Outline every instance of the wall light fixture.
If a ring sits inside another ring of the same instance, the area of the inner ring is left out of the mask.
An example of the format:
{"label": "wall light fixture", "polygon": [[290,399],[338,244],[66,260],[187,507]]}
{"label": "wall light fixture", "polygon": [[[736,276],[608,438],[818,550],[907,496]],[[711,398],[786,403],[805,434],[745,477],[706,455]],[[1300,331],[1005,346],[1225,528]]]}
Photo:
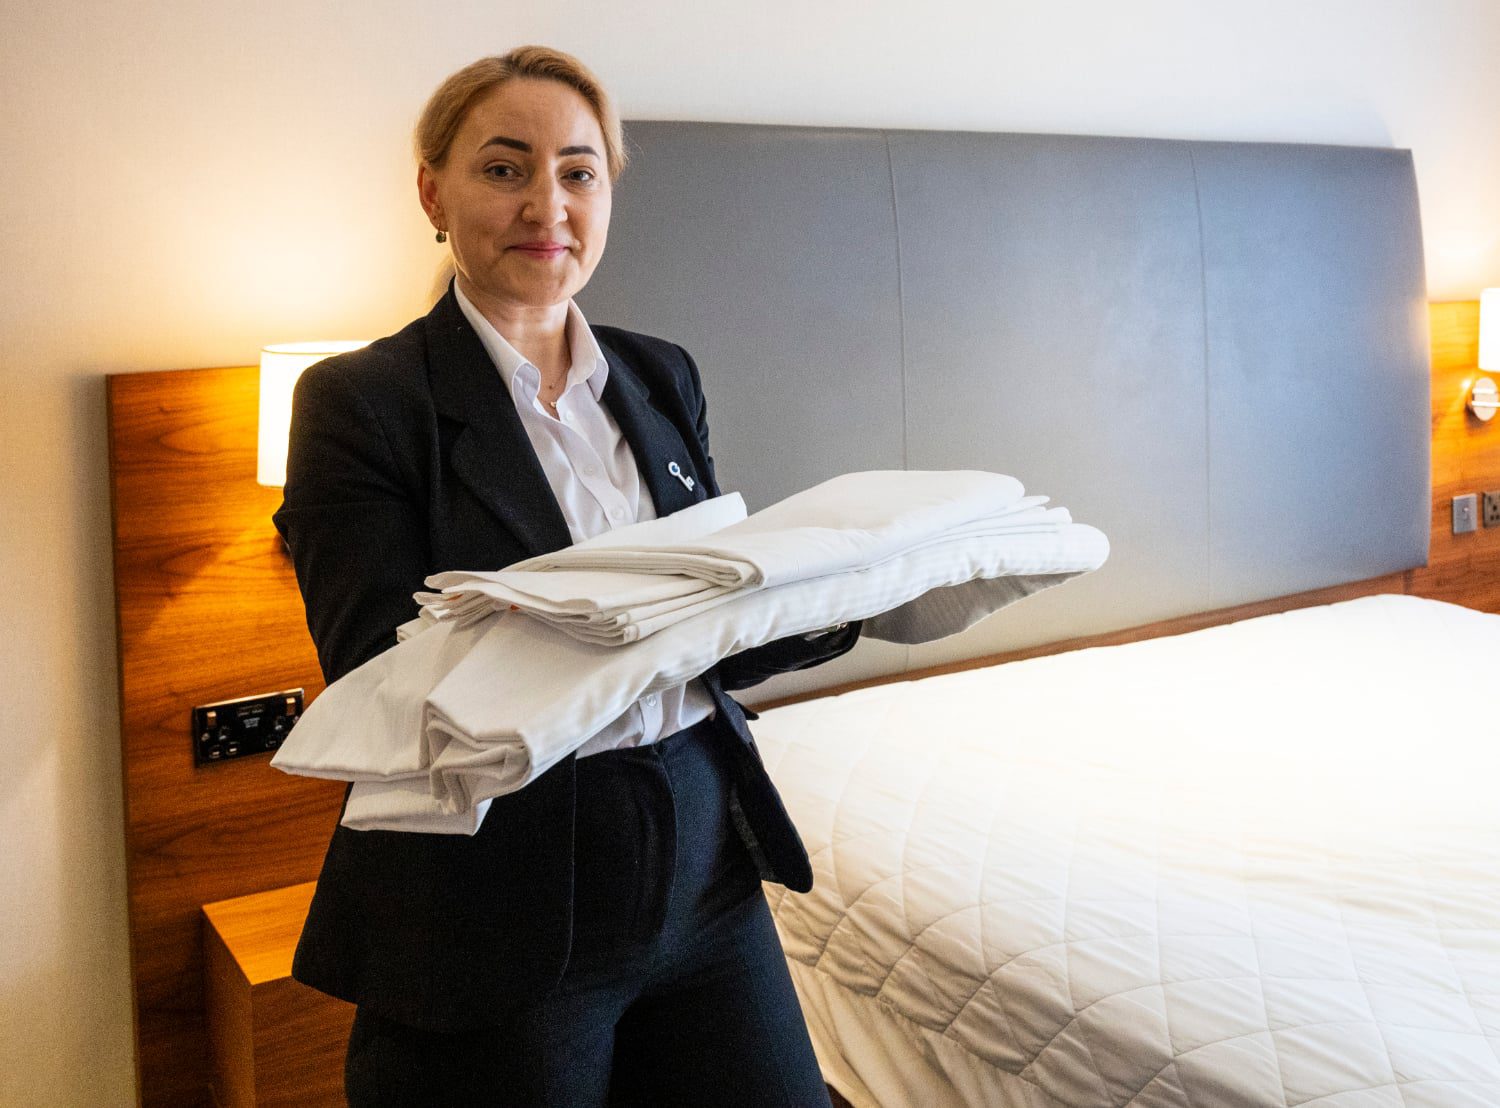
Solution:
{"label": "wall light fixture", "polygon": [[[1479,350],[1478,366],[1481,371],[1500,371],[1500,288],[1483,289],[1480,300]],[[1500,408],[1500,391],[1491,377],[1479,375],[1472,387],[1468,403],[1469,410],[1482,421],[1490,421]]]}
{"label": "wall light fixture", "polygon": [[311,365],[332,355],[357,349],[368,344],[366,340],[288,343],[266,346],[261,351],[260,370],[257,481],[261,486],[284,487],[293,388],[302,372]]}

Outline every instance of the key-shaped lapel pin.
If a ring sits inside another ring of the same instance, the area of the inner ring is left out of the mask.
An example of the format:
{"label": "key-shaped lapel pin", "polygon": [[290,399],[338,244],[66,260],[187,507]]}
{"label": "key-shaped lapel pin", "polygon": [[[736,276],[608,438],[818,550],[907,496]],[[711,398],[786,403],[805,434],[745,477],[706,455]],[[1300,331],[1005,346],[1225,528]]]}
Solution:
{"label": "key-shaped lapel pin", "polygon": [[673,460],[668,463],[668,472],[679,480],[684,485],[687,490],[692,491],[696,485],[693,478],[685,474],[677,461]]}

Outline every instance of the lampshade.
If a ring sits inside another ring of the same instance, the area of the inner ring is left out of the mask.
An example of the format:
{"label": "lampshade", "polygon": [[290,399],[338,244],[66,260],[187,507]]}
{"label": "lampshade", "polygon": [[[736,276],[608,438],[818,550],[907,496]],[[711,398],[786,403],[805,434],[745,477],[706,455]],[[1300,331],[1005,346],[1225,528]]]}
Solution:
{"label": "lampshade", "polygon": [[1480,369],[1490,371],[1500,370],[1500,288],[1490,288],[1482,291],[1480,302],[1479,352],[1478,365]]}
{"label": "lampshade", "polygon": [[257,480],[259,484],[272,487],[284,487],[292,395],[295,384],[303,371],[313,364],[335,354],[357,349],[367,345],[366,341],[332,341],[279,344],[264,347],[261,353]]}

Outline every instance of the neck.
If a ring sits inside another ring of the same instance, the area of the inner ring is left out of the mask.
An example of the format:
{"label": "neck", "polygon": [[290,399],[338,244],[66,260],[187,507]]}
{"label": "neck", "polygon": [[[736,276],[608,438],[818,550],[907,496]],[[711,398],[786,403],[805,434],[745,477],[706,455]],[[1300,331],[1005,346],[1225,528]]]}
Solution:
{"label": "neck", "polygon": [[571,363],[571,357],[566,332],[568,302],[540,307],[499,301],[474,288],[461,273],[455,278],[465,296],[495,328],[520,354],[538,368],[544,383],[559,382],[566,374]]}

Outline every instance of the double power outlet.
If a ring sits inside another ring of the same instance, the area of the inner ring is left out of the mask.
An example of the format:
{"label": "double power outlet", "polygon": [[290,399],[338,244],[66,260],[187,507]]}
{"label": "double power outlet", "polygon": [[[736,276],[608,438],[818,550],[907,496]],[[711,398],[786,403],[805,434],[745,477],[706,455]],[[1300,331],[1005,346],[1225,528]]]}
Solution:
{"label": "double power outlet", "polygon": [[[1472,493],[1463,496],[1455,497],[1452,502],[1452,529],[1455,534],[1469,533],[1477,530],[1480,495]],[[1483,524],[1486,528],[1500,526],[1500,490],[1485,491],[1482,496]]]}

